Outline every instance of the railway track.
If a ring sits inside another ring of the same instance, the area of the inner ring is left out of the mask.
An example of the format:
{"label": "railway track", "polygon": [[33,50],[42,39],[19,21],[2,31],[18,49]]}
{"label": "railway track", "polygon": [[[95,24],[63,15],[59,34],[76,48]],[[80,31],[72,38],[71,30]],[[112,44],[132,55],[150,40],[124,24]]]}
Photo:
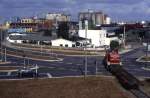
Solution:
{"label": "railway track", "polygon": [[150,98],[150,96],[149,96],[144,92],[140,89],[131,89],[130,92],[138,98]]}

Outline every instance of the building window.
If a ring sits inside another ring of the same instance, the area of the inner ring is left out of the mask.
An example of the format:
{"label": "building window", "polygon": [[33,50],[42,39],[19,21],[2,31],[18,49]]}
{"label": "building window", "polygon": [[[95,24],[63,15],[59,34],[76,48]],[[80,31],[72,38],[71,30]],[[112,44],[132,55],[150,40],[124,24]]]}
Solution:
{"label": "building window", "polygon": [[24,23],[24,20],[22,20],[22,23]]}
{"label": "building window", "polygon": [[72,44],[72,47],[75,47],[75,44]]}
{"label": "building window", "polygon": [[28,20],[25,20],[25,23],[28,23]]}
{"label": "building window", "polygon": [[65,44],[65,47],[68,47],[68,44]]}
{"label": "building window", "polygon": [[63,44],[60,44],[61,47],[63,47]]}

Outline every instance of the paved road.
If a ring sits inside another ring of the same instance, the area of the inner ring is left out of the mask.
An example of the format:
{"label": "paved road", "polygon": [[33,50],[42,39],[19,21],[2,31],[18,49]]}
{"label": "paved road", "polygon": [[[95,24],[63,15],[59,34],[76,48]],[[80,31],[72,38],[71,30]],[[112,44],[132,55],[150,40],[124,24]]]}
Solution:
{"label": "paved road", "polygon": [[[50,62],[42,61],[29,60],[29,64],[35,65],[36,63],[39,67],[40,65],[39,73],[50,73],[53,77],[62,76],[68,76],[83,75],[84,73],[84,57],[74,57],[62,56],[60,57],[64,59],[63,61]],[[97,62],[98,68],[98,74],[110,75],[111,74],[107,72],[104,68],[100,61],[102,61],[103,57],[88,57],[88,75],[94,75],[95,73],[95,68],[96,70],[95,64],[95,60],[99,61]],[[1,64],[0,66],[23,66],[24,62],[24,59],[10,56],[7,56],[7,60],[13,62],[10,64]],[[26,60],[26,65],[28,62],[28,60]]]}
{"label": "paved road", "polygon": [[[29,60],[29,63],[33,65],[37,64],[37,65],[41,67],[39,68],[38,72],[42,74],[46,74],[49,73],[53,77],[68,76],[72,76],[83,75],[84,73],[84,57],[79,57],[63,56],[59,56],[65,60],[61,61],[51,62],[41,61]],[[123,67],[129,72],[135,76],[150,77],[150,72],[145,70],[141,68],[144,67],[145,67],[145,63],[139,63],[135,61],[138,57],[144,54],[144,51],[143,53],[144,48],[138,48],[122,55]],[[88,75],[94,75],[95,73],[96,68],[95,65],[95,61],[97,61],[98,73],[98,74],[105,75],[111,75],[110,73],[106,71],[103,65],[101,64],[103,57],[98,56],[100,57],[90,56],[92,57],[88,57]],[[7,60],[12,62],[12,64],[4,64],[0,65],[1,66],[23,66],[24,60],[23,58],[19,58],[10,56],[7,56]],[[3,73],[0,73],[0,78],[3,78],[1,77]],[[28,60],[26,60],[26,65],[28,62]],[[12,75],[11,73],[10,76]]]}
{"label": "paved road", "polygon": [[142,68],[145,67],[149,65],[150,65],[150,63],[148,63],[136,62],[136,59],[146,54],[146,47],[140,47],[142,48],[138,48],[124,54],[122,56],[123,65],[125,65],[123,67],[129,72],[135,76],[150,77],[150,71],[147,71]]}

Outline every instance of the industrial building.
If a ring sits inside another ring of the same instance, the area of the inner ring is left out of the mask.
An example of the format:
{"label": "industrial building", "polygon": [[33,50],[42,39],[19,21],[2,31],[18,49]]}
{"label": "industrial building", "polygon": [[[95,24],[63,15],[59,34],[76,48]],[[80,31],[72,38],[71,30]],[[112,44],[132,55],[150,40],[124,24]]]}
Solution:
{"label": "industrial building", "polygon": [[109,46],[110,42],[113,40],[118,40],[118,38],[116,37],[109,37],[108,39],[107,35],[107,31],[105,30],[86,30],[88,31],[84,30],[79,30],[78,35],[79,33],[79,37],[83,37],[84,38],[90,39],[91,41],[92,46],[97,47],[99,47],[107,45]]}
{"label": "industrial building", "polygon": [[53,47],[54,46],[67,47],[75,47],[75,45],[76,47],[75,42],[71,41],[61,38],[57,39],[51,41]]}
{"label": "industrial building", "polygon": [[109,18],[108,15],[104,14],[103,12],[97,11],[98,12],[93,11],[89,11],[87,12],[80,12],[79,15],[79,29],[84,29],[84,21],[87,20],[88,20],[89,25],[89,29],[92,29],[92,27],[101,26],[103,24],[110,24],[111,22],[110,16]]}
{"label": "industrial building", "polygon": [[64,22],[70,21],[70,15],[67,15],[59,13],[50,13],[46,14],[46,19],[51,20],[55,20],[61,22],[63,21]]}
{"label": "industrial building", "polygon": [[37,31],[38,27],[38,23],[36,23],[34,19],[30,18],[18,18],[14,20],[10,23],[9,28],[12,29],[24,29],[26,33],[27,32],[32,32]]}

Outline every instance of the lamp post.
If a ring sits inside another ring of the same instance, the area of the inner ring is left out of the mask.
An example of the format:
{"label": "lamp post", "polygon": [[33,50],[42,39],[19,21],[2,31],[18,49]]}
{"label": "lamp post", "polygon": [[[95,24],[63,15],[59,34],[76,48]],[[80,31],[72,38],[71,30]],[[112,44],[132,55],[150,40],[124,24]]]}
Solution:
{"label": "lamp post", "polygon": [[[149,48],[148,39],[146,39],[146,44],[147,42],[146,47],[146,60],[148,60],[148,56]],[[146,69],[147,68],[149,68],[148,63],[147,61],[145,64]]]}
{"label": "lamp post", "polygon": [[42,47],[42,43],[41,43],[40,47],[41,53],[42,56],[42,49],[43,51]]}
{"label": "lamp post", "polygon": [[7,59],[6,48],[5,49],[5,56],[4,60],[6,63]]}
{"label": "lamp post", "polygon": [[[87,46],[87,42],[85,39],[85,46],[84,51],[85,49],[85,63],[84,61],[85,65],[85,70],[84,75],[87,76],[87,55],[86,50]],[[87,35],[88,25],[88,20],[85,20],[85,38],[86,39],[87,39]]]}
{"label": "lamp post", "polygon": [[3,57],[2,54],[3,56],[2,51],[3,53],[2,48],[2,30],[0,28],[0,32],[1,36],[0,34],[1,38],[1,41],[0,39],[1,43],[0,42],[1,45],[1,61],[3,61]]}
{"label": "lamp post", "polygon": [[123,34],[124,32],[123,37],[123,44],[125,49],[125,45],[126,43],[125,44],[126,40],[126,33],[125,35],[126,31],[126,28],[124,24],[124,29]]}
{"label": "lamp post", "polygon": [[4,60],[6,63],[7,59],[7,55],[6,42],[7,32],[5,31],[4,37],[5,49],[5,56]]}

